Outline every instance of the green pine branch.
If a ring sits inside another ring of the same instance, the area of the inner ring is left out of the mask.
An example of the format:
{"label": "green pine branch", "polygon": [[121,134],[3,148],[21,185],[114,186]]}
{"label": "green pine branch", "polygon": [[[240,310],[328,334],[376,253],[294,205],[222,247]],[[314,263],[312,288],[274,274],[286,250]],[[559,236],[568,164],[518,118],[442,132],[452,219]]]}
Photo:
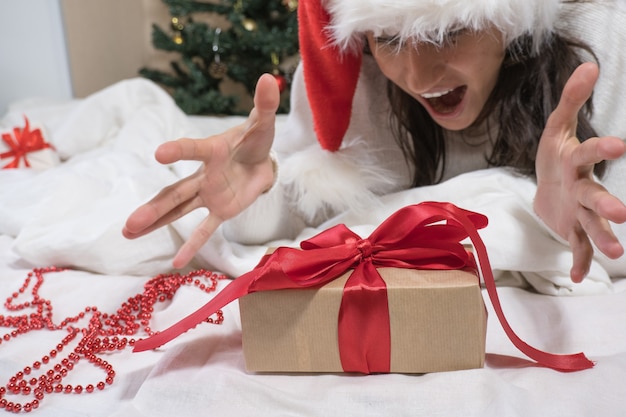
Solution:
{"label": "green pine branch", "polygon": [[[180,24],[165,30],[155,24],[152,29],[152,41],[155,48],[179,54],[179,58],[171,62],[171,73],[142,67],[140,74],[166,87],[183,110],[191,114],[221,113],[236,114],[237,97],[221,94],[220,87],[224,76],[244,86],[249,95],[253,95],[258,77],[265,72],[274,73],[278,68],[276,64],[298,54],[297,15],[294,10],[288,10],[282,0],[219,0],[213,3],[185,0],[162,0],[169,8],[172,16],[179,18]],[[230,25],[219,31],[205,23],[194,19],[197,13],[217,13],[227,18]],[[279,110],[285,112],[289,110],[288,91]],[[218,62],[224,66],[226,73],[215,73],[215,67]]]}

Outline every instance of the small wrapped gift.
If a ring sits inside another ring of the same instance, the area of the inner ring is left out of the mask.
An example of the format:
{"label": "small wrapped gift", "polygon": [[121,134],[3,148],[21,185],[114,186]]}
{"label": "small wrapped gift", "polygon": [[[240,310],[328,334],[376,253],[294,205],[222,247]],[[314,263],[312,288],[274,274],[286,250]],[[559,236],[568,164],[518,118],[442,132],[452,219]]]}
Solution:
{"label": "small wrapped gift", "polygon": [[[483,301],[478,277],[475,272],[463,270],[442,271],[393,268],[381,268],[377,270],[386,283],[390,324],[390,373],[425,373],[483,367],[484,362],[487,313]],[[318,289],[281,290],[258,292],[244,296],[239,300],[245,361],[248,371],[273,372],[343,372],[338,339],[338,319],[344,286],[352,270]]]}
{"label": "small wrapped gift", "polygon": [[0,144],[0,158],[3,169],[22,168],[31,168],[40,170],[53,167],[59,164],[59,158],[53,146],[45,140],[43,133],[41,128],[31,128],[29,120],[25,117],[25,126],[22,128],[17,127],[13,128],[11,132],[2,133]]}
{"label": "small wrapped gift", "polygon": [[[486,216],[459,208],[449,203],[425,202],[400,209],[379,226],[368,238],[361,238],[343,225],[338,225],[302,242],[299,249],[282,247],[265,256],[255,269],[234,280],[204,306],[167,329],[134,344],[134,352],[157,348],[205,320],[228,303],[243,297],[243,337],[249,356],[248,368],[271,371],[313,370],[323,372],[343,371],[364,373],[407,372],[459,369],[481,366],[484,355],[485,311],[481,300],[474,258],[461,243],[469,237],[477,256],[484,283],[495,312],[507,336],[518,349],[540,365],[563,371],[588,369],[594,365],[582,353],[565,355],[547,353],[529,346],[513,332],[502,311],[486,250],[477,230],[487,226]],[[265,332],[271,334],[257,337],[249,332]],[[287,349],[293,350],[285,357]]]}

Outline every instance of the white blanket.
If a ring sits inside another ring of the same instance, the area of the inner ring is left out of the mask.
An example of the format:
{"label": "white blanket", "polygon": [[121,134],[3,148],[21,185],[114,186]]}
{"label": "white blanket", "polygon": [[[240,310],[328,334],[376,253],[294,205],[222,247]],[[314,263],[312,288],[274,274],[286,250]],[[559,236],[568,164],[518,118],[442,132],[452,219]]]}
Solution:
{"label": "white blanket", "polygon": [[[487,214],[491,224],[481,232],[500,283],[499,292],[505,313],[516,332],[531,345],[557,354],[583,351],[598,364],[593,369],[575,373],[561,373],[532,365],[506,338],[488,302],[487,362],[484,369],[423,375],[261,375],[246,373],[241,346],[241,329],[236,301],[224,309],[225,321],[221,326],[203,325],[155,351],[132,354],[129,349],[104,356],[116,369],[115,383],[93,394],[50,394],[33,415],[50,416],[133,417],[184,416],[419,416],[623,416],[624,374],[626,370],[626,280],[609,280],[609,272],[624,270],[622,264],[597,258],[590,278],[581,285],[572,285],[568,278],[570,255],[565,245],[552,237],[531,212],[533,184],[504,170],[490,170],[462,176],[443,184],[384,197],[382,204],[366,214],[345,213],[322,227],[342,221],[364,237],[395,209],[424,200],[452,201],[459,206]],[[137,241],[125,241],[120,232],[127,215],[159,189],[195,168],[193,163],[164,168],[153,161],[153,150],[161,142],[183,136],[207,136],[242,120],[238,118],[194,118],[183,115],[164,92],[146,80],[131,80],[113,86],[85,100],[68,103],[23,102],[16,105],[0,122],[2,132],[23,124],[23,115],[42,128],[60,156],[60,164],[45,170],[0,170],[0,296],[8,297],[19,289],[31,268],[50,265],[71,266],[73,270],[47,276],[40,292],[53,303],[56,323],[92,304],[105,312],[114,312],[127,298],[141,292],[144,283],[154,274],[167,272],[176,249],[204,214],[200,211]],[[64,336],[58,332],[34,331],[0,345],[0,384],[50,350]],[[267,247],[249,247],[226,242],[219,232],[203,250],[192,267],[207,265],[235,276],[253,267]],[[171,302],[158,304],[152,328],[163,329],[206,302],[208,296],[190,287],[182,287]],[[87,364],[80,364],[66,383],[85,384],[103,379]],[[525,288],[527,282],[544,294],[587,294],[583,297],[549,297]],[[268,243],[290,245],[319,231],[310,229],[294,240]],[[14,314],[0,307],[0,314]]]}

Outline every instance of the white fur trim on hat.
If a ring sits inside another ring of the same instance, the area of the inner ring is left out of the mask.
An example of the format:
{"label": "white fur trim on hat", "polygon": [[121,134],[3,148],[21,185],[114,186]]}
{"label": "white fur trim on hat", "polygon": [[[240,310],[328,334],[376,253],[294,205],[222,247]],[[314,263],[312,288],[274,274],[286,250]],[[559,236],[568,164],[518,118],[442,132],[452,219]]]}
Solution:
{"label": "white fur trim on hat", "polygon": [[521,35],[530,34],[534,36],[535,46],[539,46],[546,35],[552,32],[559,8],[560,0],[325,0],[324,6],[332,17],[330,29],[335,42],[343,49],[357,48],[361,41],[359,35],[372,30],[374,36],[397,36],[401,42],[410,39],[441,43],[449,31],[464,28],[479,30],[493,25],[503,32],[507,45]]}

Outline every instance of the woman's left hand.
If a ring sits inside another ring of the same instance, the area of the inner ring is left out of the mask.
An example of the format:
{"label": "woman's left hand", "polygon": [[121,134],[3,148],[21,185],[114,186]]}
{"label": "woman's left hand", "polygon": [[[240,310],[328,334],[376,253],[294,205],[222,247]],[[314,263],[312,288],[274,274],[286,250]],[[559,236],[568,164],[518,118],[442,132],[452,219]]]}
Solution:
{"label": "woman's left hand", "polygon": [[609,222],[622,223],[626,221],[626,206],[593,178],[594,165],[604,160],[612,160],[620,158],[626,151],[626,145],[619,137],[596,137],[580,142],[576,136],[578,114],[586,101],[590,98],[600,71],[595,64],[586,63],[576,69],[566,84],[558,105],[548,120],[539,144],[536,161],[537,189],[534,204],[534,210],[542,220],[560,236],[569,242],[573,255],[573,263],[570,273],[573,282],[581,282],[589,271],[593,255],[592,241],[605,256],[614,259],[620,257],[624,253],[624,249],[613,232]]}

